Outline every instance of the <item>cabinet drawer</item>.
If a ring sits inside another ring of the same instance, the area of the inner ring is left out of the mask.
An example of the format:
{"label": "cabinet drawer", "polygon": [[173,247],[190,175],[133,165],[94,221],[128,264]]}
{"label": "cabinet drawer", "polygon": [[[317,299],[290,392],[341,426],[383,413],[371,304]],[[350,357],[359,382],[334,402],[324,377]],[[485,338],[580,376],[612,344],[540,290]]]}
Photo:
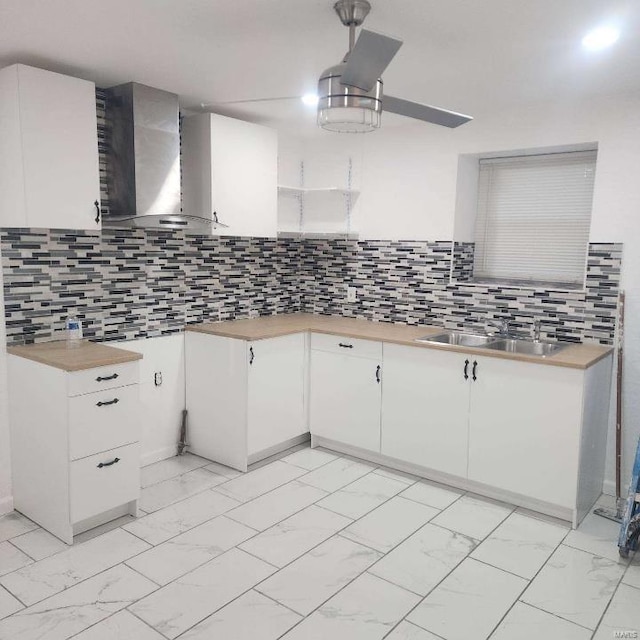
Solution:
{"label": "cabinet drawer", "polygon": [[139,494],[140,477],[139,466],[139,445],[134,443],[79,460],[70,463],[70,481],[71,515],[72,522],[76,523],[137,499]]}
{"label": "cabinet drawer", "polygon": [[311,349],[341,354],[380,360],[382,357],[382,342],[350,338],[341,336],[313,333],[311,335]]}
{"label": "cabinet drawer", "polygon": [[68,373],[68,396],[72,397],[75,396],[133,384],[139,382],[139,366],[138,361],[110,366],[90,369]]}
{"label": "cabinet drawer", "polygon": [[69,398],[69,435],[70,459],[74,460],[134,442],[139,440],[140,407],[139,398],[139,385],[135,384],[130,386]]}

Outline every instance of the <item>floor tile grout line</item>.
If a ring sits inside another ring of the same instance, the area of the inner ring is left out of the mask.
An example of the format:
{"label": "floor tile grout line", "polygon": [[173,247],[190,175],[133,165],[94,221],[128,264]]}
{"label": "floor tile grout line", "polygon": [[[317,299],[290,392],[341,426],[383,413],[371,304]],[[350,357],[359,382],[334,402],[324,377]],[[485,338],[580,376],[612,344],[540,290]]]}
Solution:
{"label": "floor tile grout line", "polygon": [[72,640],[88,630],[97,626],[103,623],[124,611],[131,615],[137,619],[154,632],[159,633],[154,628],[149,626],[145,621],[141,619],[132,612],[126,607],[112,613],[106,617],[90,625],[68,637],[66,640]]}
{"label": "floor tile grout line", "polygon": [[[24,601],[23,601],[17,596],[3,585],[1,583],[0,585],[0,589],[6,591],[10,596],[14,598],[21,604],[23,608],[26,608],[31,605],[26,605]],[[0,620],[10,617],[15,614],[22,610],[21,608],[20,610],[8,615],[4,618],[0,618]]]}
{"label": "floor tile grout line", "polygon": [[[214,461],[209,461],[195,454],[187,454],[187,455],[205,460],[204,464],[192,468],[178,473],[153,483],[143,486],[141,485],[141,490],[160,484],[166,481],[171,480],[179,476],[194,470],[204,468]],[[141,467],[141,472],[145,469],[147,469],[155,465],[160,465],[176,458],[181,458],[178,454],[172,456]],[[210,473],[216,473],[215,471]]]}
{"label": "floor tile grout line", "polygon": [[[546,613],[566,622],[571,622],[562,617],[539,608],[521,599],[524,594],[529,588],[533,582],[547,565],[549,561],[562,545],[566,538],[573,529],[569,529],[565,533],[542,565],[540,566],[531,579],[527,580],[527,584],[512,604],[494,627],[486,640],[490,640],[491,637],[496,631],[513,608],[518,602],[530,606]],[[587,628],[575,623],[577,627]]]}
{"label": "floor tile grout line", "polygon": [[148,580],[154,584],[159,588],[162,588],[164,585],[161,584],[155,580],[147,576],[128,564],[126,563],[128,563],[130,559],[127,559],[121,563],[119,563],[124,565],[135,573],[141,576],[147,580]]}
{"label": "floor tile grout line", "polygon": [[276,604],[285,608],[298,616],[303,620],[306,616],[296,611],[287,605],[279,601],[268,594],[258,590],[254,588],[251,588],[261,595],[265,597]]}
{"label": "floor tile grout line", "polygon": [[[398,626],[402,620],[404,620],[432,634],[432,632],[409,620],[407,618],[415,609],[423,603],[426,598],[438,588],[463,562],[471,557],[471,553],[481,545],[486,540],[514,513],[516,508],[514,507],[509,514],[498,523],[483,539],[478,541],[478,544],[474,546],[464,558],[463,558],[435,585],[423,596],[421,596],[421,600],[408,612],[405,615],[401,620],[397,622],[394,628]],[[478,539],[463,533],[451,530],[432,522],[430,522],[433,526],[437,526],[442,529],[449,531],[452,533],[462,535],[472,540],[476,540]],[[461,495],[453,504],[463,497]],[[528,583],[525,588],[525,590],[528,586]]]}
{"label": "floor tile grout line", "polygon": [[31,561],[19,568],[9,572],[5,574],[0,574],[0,578],[1,577],[19,569],[30,565],[35,563],[37,560],[14,544],[11,539],[5,541],[14,549],[20,554],[24,555]]}
{"label": "floor tile grout line", "polygon": [[631,559],[628,559],[627,566],[621,575],[617,583],[615,588],[612,593],[611,597],[607,603],[593,631],[593,635],[595,636],[604,619],[605,616],[609,609],[614,598],[618,591],[621,584],[623,584],[622,580],[623,580],[627,570],[630,565]]}
{"label": "floor tile grout line", "polygon": [[[440,514],[443,510],[437,510],[437,513],[434,514],[415,529],[409,533],[397,543],[388,551],[383,551],[365,543],[347,536],[344,533],[348,527],[340,531],[337,535],[353,542],[355,542],[380,553],[384,556],[400,545],[414,535],[418,531],[423,528],[426,524],[430,524],[432,520]],[[355,520],[349,527],[354,525],[367,516],[371,514],[395,498],[400,498],[403,496],[396,494],[383,503],[360,518]],[[428,505],[421,505],[434,509],[436,507],[428,507]],[[421,503],[413,503],[417,505]]]}

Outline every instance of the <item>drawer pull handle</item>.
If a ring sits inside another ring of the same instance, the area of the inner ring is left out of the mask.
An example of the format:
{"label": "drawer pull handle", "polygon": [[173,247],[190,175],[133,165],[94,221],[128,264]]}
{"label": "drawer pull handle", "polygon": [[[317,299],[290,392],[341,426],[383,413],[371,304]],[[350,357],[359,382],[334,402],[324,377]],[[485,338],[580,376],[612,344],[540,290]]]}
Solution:
{"label": "drawer pull handle", "polygon": [[95,405],[99,407],[113,405],[118,403],[119,399],[117,398],[112,399],[114,400],[108,401],[100,401]]}
{"label": "drawer pull handle", "polygon": [[106,463],[100,463],[97,465],[97,469],[98,468],[108,467],[113,465],[120,461],[120,459],[116,457],[115,459],[110,462]]}
{"label": "drawer pull handle", "polygon": [[252,365],[254,360],[254,354],[253,347],[250,347],[249,351],[250,353],[249,364]]}
{"label": "drawer pull handle", "polygon": [[478,363],[475,361],[473,362],[472,373],[472,380],[475,381],[477,380],[476,372]]}
{"label": "drawer pull handle", "polygon": [[467,380],[469,379],[468,372],[469,360],[467,359],[465,360],[464,371],[464,379]]}
{"label": "drawer pull handle", "polygon": [[115,373],[109,376],[98,376],[96,379],[97,382],[108,381],[116,379],[119,377],[117,373]]}
{"label": "drawer pull handle", "polygon": [[100,206],[98,200],[94,200],[94,205],[96,209],[96,213],[95,222],[96,224],[100,222],[100,217],[101,213]]}
{"label": "drawer pull handle", "polygon": [[379,364],[376,368],[376,380],[378,384],[379,384],[381,380],[380,375],[381,366]]}
{"label": "drawer pull handle", "polygon": [[339,347],[343,348],[347,348],[351,349],[353,348],[353,344],[339,343]]}

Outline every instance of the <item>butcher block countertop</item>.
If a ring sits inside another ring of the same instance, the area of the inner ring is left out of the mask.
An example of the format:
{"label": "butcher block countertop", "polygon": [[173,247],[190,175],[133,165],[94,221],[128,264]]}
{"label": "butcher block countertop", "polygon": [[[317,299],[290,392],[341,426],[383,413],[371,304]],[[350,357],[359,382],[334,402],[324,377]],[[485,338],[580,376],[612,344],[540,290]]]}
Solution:
{"label": "butcher block countertop", "polygon": [[102,344],[83,341],[76,345],[69,345],[66,340],[33,344],[8,348],[7,353],[70,372],[84,370],[130,362],[142,359],[142,354]]}
{"label": "butcher block countertop", "polygon": [[398,344],[422,348],[461,352],[483,356],[578,369],[586,369],[611,353],[613,348],[592,344],[572,344],[552,355],[544,357],[502,352],[484,348],[415,342],[415,339],[444,332],[444,328],[426,325],[416,326],[379,322],[358,319],[298,313],[232,321],[188,325],[187,331],[251,341],[278,337],[306,331]]}

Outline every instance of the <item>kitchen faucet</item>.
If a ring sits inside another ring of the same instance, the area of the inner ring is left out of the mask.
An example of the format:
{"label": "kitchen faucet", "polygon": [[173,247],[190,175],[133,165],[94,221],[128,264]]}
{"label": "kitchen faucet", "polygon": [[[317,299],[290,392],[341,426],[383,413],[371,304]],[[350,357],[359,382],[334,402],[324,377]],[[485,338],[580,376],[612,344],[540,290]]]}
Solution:
{"label": "kitchen faucet", "polygon": [[535,320],[533,326],[533,334],[534,342],[540,342],[541,328],[541,321],[539,320]]}
{"label": "kitchen faucet", "polygon": [[498,335],[505,338],[509,337],[511,332],[510,327],[510,319],[501,319],[503,320],[488,321],[486,324],[491,327],[498,329]]}

